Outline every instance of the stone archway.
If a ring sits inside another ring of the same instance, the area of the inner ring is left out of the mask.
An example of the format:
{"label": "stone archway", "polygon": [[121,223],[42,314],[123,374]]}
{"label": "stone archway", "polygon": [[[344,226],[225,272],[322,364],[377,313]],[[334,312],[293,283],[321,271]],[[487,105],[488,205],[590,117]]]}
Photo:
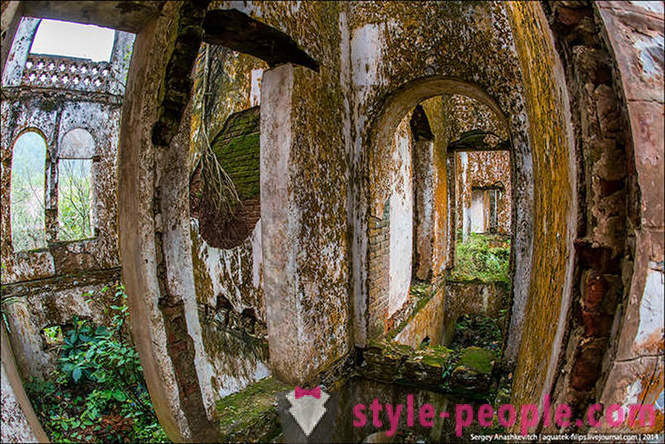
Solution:
{"label": "stone archway", "polygon": [[[374,339],[381,336],[385,331],[386,313],[380,308],[388,305],[381,301],[389,296],[384,273],[376,273],[385,266],[383,254],[377,251],[372,236],[385,236],[385,222],[381,222],[382,203],[377,198],[373,185],[381,181],[382,170],[374,166],[386,160],[385,147],[390,147],[390,141],[404,115],[421,102],[435,96],[456,94],[466,96],[476,100],[494,112],[498,121],[507,127],[514,140],[513,145],[517,148],[511,151],[512,167],[515,174],[515,182],[521,182],[513,197],[513,253],[514,257],[511,272],[514,278],[512,316],[519,320],[523,315],[525,308],[527,284],[530,278],[530,263],[531,215],[529,209],[533,207],[530,148],[525,141],[522,126],[514,124],[520,119],[508,119],[496,101],[477,85],[459,79],[433,76],[414,80],[401,86],[385,100],[380,113],[371,128],[370,134],[368,161],[369,165],[368,216],[369,238],[366,251],[368,276],[366,302],[367,338]],[[518,321],[510,329],[508,343],[519,343],[520,331]],[[515,211],[518,207],[521,211]]]}

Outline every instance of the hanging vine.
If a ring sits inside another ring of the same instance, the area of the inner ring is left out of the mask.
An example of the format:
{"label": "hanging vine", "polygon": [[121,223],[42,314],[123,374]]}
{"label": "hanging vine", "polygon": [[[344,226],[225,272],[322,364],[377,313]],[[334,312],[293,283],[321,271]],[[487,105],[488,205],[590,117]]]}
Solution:
{"label": "hanging vine", "polygon": [[224,225],[234,219],[236,215],[242,206],[235,185],[220,163],[214,151],[209,138],[208,117],[208,109],[212,109],[216,96],[214,92],[209,90],[211,85],[215,85],[220,74],[210,69],[210,45],[205,45],[204,58],[204,65],[202,73],[202,84],[203,95],[201,115],[201,130],[203,145],[201,156],[198,160],[199,164],[195,170],[200,167],[201,182],[202,210],[207,214],[212,216],[219,221],[220,225]]}

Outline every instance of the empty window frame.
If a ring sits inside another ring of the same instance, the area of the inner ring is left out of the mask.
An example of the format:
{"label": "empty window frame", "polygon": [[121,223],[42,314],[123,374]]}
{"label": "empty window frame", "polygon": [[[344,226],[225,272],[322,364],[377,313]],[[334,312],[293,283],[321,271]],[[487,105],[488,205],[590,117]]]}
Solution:
{"label": "empty window frame", "polygon": [[472,192],[471,219],[471,231],[475,233],[495,233],[498,231],[499,219],[499,202],[501,198],[502,189],[499,187],[473,187]]}
{"label": "empty window frame", "polygon": [[45,138],[35,131],[27,131],[20,135],[14,143],[12,155],[10,198],[10,216],[12,245],[14,252],[46,248],[45,222],[45,166],[47,149]]}
{"label": "empty window frame", "polygon": [[93,157],[95,156],[95,143],[93,137],[88,131],[79,128],[69,131],[62,139],[58,152],[58,241],[70,241],[86,239],[94,237],[94,186],[92,174]]}

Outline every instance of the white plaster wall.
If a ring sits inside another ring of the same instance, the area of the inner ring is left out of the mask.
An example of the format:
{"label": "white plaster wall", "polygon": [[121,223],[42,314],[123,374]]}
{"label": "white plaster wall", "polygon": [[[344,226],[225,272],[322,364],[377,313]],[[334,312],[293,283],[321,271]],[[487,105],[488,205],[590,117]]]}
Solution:
{"label": "white plaster wall", "polygon": [[[362,172],[363,158],[363,137],[367,122],[363,106],[366,102],[371,87],[382,82],[378,70],[383,56],[381,44],[382,30],[379,24],[367,24],[360,28],[351,30],[345,13],[340,15],[340,23],[343,60],[349,60],[342,63],[344,79],[343,85],[348,85],[349,96],[353,100],[349,103],[350,115],[348,133],[349,139],[353,138],[351,146],[347,148],[350,153],[350,158],[354,166],[351,170],[352,178],[349,208],[351,209],[349,216],[353,227],[353,243],[352,247],[353,267],[353,309],[354,340],[356,345],[365,347],[367,338],[366,323],[365,319],[367,312],[366,300],[367,296],[365,285],[367,279],[366,258],[368,239],[365,235],[367,227],[367,215],[362,206],[363,192],[359,185],[353,185],[361,182],[357,176]],[[345,49],[348,44],[348,55]]]}
{"label": "white plaster wall", "polygon": [[665,303],[665,280],[663,271],[656,269],[657,265],[652,261],[648,272],[643,295],[640,303],[639,314],[639,325],[635,340],[635,347],[639,348],[655,338],[663,338]]}
{"label": "white plaster wall", "polygon": [[394,139],[393,164],[397,166],[393,171],[392,190],[390,198],[390,270],[388,316],[392,314],[401,307],[407,298],[411,280],[413,240],[413,207],[414,203],[413,194],[411,147],[408,125],[408,119],[404,119],[398,128]]}
{"label": "white plaster wall", "polygon": [[484,209],[484,192],[480,190],[473,190],[472,193],[472,199],[470,211],[470,231],[474,233],[480,233],[485,232]]}
{"label": "white plaster wall", "polygon": [[466,241],[471,228],[471,212],[466,197],[466,191],[468,184],[468,156],[466,152],[459,152],[459,168],[461,168],[461,174],[462,182],[461,189],[457,191],[462,194],[461,205],[462,203],[463,235],[463,241]]}

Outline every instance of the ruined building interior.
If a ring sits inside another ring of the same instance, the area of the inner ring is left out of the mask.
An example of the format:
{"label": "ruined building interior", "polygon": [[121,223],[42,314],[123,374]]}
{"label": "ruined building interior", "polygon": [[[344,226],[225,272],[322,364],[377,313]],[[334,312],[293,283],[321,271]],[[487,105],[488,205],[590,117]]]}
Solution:
{"label": "ruined building interior", "polygon": [[[598,404],[628,418],[632,405],[649,406],[649,421],[542,423],[525,428],[530,433],[662,433],[664,412],[664,268],[663,3],[643,1],[357,2],[293,1],[2,1],[1,141],[2,442],[85,441],[286,442],[275,395],[296,387],[320,387],[335,398],[335,428],[311,434],[309,442],[467,442],[469,433],[520,432],[520,425],[467,426],[460,437],[452,417],[410,427],[403,422],[394,434],[370,421],[360,427],[354,422],[353,405],[404,402],[408,393],[441,411],[457,404],[567,405],[574,419]],[[133,362],[131,389],[101,398],[107,380],[93,369],[102,362],[122,370]],[[53,50],[53,35],[70,35],[69,44]],[[102,50],[76,52],[93,41]],[[146,418],[130,412],[140,403]]]}

